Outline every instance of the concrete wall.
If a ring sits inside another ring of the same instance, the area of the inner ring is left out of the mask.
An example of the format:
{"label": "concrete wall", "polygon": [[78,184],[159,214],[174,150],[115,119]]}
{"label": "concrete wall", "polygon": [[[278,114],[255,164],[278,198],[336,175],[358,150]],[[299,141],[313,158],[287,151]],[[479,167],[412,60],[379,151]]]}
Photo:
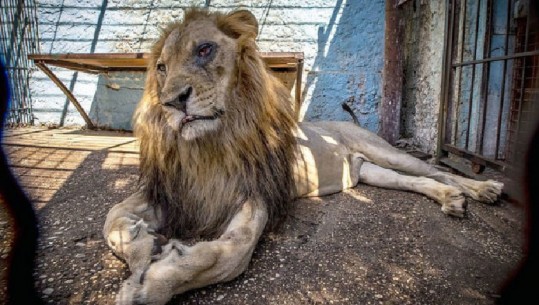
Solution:
{"label": "concrete wall", "polygon": [[445,0],[410,0],[403,5],[403,18],[405,22],[405,51],[403,100],[401,116],[401,135],[405,138],[411,138],[414,145],[425,152],[434,153],[436,149],[436,143],[440,102],[443,50],[444,40]]}
{"label": "concrete wall", "polygon": [[133,112],[141,97],[143,92],[145,77],[145,73],[112,73],[106,76],[100,75],[98,79],[96,91],[90,107],[89,115],[92,121],[98,126],[103,127],[107,127],[115,129],[130,130],[132,129],[131,123]]}
{"label": "concrete wall", "polygon": [[[246,8],[252,11],[259,20],[260,30],[258,41],[261,51],[301,51],[305,53],[304,80],[304,97],[302,113],[306,120],[350,120],[349,116],[341,110],[340,104],[348,99],[364,126],[374,131],[378,129],[378,105],[381,94],[381,79],[383,63],[384,1],[380,0],[157,0],[40,0],[38,4],[38,13],[41,49],[45,53],[79,52],[83,53],[104,52],[146,52],[159,33],[159,28],[168,22],[182,18],[184,7],[209,5],[210,10],[229,11],[239,8]],[[141,93],[143,75],[122,75],[97,76],[60,69],[53,69],[63,82],[69,87],[98,124],[119,128],[126,128],[126,118]],[[84,121],[62,93],[45,75],[38,71],[31,78],[35,117],[37,123],[68,125],[83,125]],[[121,89],[115,90],[108,88],[111,83],[118,83]]]}

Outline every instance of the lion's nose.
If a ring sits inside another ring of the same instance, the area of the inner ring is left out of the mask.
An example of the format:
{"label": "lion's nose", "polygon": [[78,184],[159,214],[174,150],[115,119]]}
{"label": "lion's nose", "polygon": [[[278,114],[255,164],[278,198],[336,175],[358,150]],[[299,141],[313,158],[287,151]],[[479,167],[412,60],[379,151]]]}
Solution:
{"label": "lion's nose", "polygon": [[182,90],[178,96],[171,100],[164,103],[164,106],[173,107],[185,113],[187,105],[187,102],[192,92],[192,88],[193,87],[189,86]]}

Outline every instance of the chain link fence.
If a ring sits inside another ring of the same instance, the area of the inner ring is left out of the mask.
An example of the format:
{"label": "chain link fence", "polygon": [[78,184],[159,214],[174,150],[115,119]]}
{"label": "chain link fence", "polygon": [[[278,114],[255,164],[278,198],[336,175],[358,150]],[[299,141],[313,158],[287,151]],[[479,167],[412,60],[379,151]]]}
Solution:
{"label": "chain link fence", "polygon": [[9,106],[6,122],[7,126],[24,126],[33,124],[33,120],[31,93],[29,86],[29,80],[33,67],[32,63],[28,60],[27,54],[40,52],[38,36],[37,5],[35,0],[1,0],[0,5],[0,58],[4,61],[10,82],[11,96],[11,102]]}

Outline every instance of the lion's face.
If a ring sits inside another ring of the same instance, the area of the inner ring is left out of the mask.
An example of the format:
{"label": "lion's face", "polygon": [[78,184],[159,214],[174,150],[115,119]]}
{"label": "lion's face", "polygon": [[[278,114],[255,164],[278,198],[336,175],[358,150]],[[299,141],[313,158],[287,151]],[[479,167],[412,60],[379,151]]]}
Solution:
{"label": "lion's face", "polygon": [[231,79],[235,67],[236,47],[235,39],[224,34],[217,26],[214,21],[206,19],[199,19],[179,26],[172,30],[169,35],[165,37],[160,54],[155,63],[154,72],[157,80],[158,88],[157,97],[165,113],[169,126],[180,133],[185,140],[192,140],[218,130],[222,125],[223,117],[227,115],[227,104]]}

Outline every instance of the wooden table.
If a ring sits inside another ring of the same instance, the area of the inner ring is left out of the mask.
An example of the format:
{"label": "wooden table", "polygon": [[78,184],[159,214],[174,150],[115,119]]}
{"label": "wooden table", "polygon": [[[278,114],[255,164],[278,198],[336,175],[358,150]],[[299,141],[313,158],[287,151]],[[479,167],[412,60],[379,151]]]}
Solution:
{"label": "wooden table", "polygon": [[[65,53],[63,54],[30,54],[28,58],[34,61],[35,65],[39,68],[59,87],[82,116],[89,129],[95,129],[96,127],[71,91],[65,86],[53,72],[49,69],[48,65],[55,66],[77,71],[94,74],[114,72],[145,72],[150,53]],[[301,104],[301,83],[304,57],[302,52],[261,52],[260,54],[268,66],[278,78],[282,80],[286,87],[290,90],[295,86],[295,97],[294,106],[297,117]]]}

